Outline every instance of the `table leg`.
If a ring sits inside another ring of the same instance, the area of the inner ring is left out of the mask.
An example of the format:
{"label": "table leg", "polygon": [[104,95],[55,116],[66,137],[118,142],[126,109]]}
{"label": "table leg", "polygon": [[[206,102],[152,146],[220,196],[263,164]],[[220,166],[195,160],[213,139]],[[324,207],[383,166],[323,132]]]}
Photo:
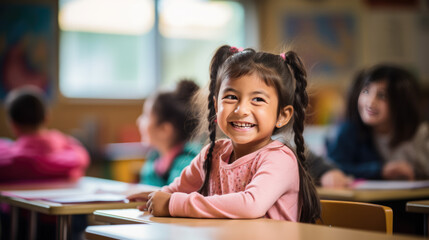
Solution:
{"label": "table leg", "polygon": [[11,225],[10,234],[11,240],[13,240],[17,239],[18,227],[18,222],[19,208],[14,206],[11,206]]}
{"label": "table leg", "polygon": [[71,235],[71,216],[69,215],[59,215],[57,219],[58,220],[57,227],[57,239],[60,240],[66,240],[70,238],[69,236]]}
{"label": "table leg", "polygon": [[424,221],[424,227],[423,232],[424,230],[424,236],[427,237],[428,237],[429,220],[429,214],[424,214],[424,218],[423,223]]}
{"label": "table leg", "polygon": [[31,240],[35,240],[37,237],[37,213],[34,211],[30,211],[30,216],[29,233],[29,239]]}

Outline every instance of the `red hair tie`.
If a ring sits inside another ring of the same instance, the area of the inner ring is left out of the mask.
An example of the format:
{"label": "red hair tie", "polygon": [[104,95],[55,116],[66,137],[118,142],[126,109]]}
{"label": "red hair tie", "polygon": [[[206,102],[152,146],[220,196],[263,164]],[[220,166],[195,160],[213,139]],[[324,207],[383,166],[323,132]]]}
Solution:
{"label": "red hair tie", "polygon": [[230,51],[233,53],[235,53],[243,51],[243,48],[239,48],[232,46],[234,47],[230,47]]}
{"label": "red hair tie", "polygon": [[283,60],[287,60],[286,59],[285,53],[281,53],[280,56]]}

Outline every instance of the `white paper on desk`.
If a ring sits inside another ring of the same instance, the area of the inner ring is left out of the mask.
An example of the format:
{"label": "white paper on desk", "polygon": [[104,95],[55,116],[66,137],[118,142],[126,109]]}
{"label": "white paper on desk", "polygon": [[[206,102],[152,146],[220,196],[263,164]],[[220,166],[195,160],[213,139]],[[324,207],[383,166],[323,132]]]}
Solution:
{"label": "white paper on desk", "polygon": [[17,197],[29,200],[44,199],[48,198],[65,197],[70,197],[78,195],[83,195],[93,193],[94,191],[90,189],[52,189],[48,190],[30,190],[8,191],[3,191],[1,195],[13,197]]}
{"label": "white paper on desk", "polygon": [[72,196],[64,197],[44,198],[43,200],[60,203],[82,203],[101,202],[124,202],[126,196],[122,195],[106,193],[94,193],[92,194],[87,194]]}
{"label": "white paper on desk", "polygon": [[378,189],[383,190],[383,189],[387,190],[402,189],[410,189],[425,188],[429,188],[429,180],[416,181],[388,180],[361,180],[361,181],[354,183],[353,186],[354,189],[370,190],[374,190]]}

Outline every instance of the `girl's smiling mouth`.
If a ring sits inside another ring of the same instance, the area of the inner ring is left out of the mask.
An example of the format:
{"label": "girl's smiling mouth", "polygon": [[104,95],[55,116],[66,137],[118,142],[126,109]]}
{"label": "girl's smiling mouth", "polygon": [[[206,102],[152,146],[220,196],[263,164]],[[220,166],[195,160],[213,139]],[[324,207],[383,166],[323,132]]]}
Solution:
{"label": "girl's smiling mouth", "polygon": [[239,128],[243,129],[247,128],[251,128],[257,125],[255,124],[244,122],[230,122],[231,125],[235,128]]}
{"label": "girl's smiling mouth", "polygon": [[376,110],[367,108],[367,109],[364,110],[368,113],[366,114],[373,116],[378,114],[378,110],[377,112]]}

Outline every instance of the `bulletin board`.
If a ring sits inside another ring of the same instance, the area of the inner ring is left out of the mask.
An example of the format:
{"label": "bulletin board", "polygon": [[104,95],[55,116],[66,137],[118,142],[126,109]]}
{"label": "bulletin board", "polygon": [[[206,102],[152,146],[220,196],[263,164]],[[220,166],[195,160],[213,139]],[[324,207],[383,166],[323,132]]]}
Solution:
{"label": "bulletin board", "polygon": [[299,54],[306,64],[308,70],[315,75],[331,77],[335,75],[347,73],[353,71],[357,63],[357,33],[356,18],[353,13],[344,12],[328,13],[318,12],[314,13],[308,12],[294,12],[284,13],[283,26],[283,35],[285,40],[291,43],[292,47]]}

